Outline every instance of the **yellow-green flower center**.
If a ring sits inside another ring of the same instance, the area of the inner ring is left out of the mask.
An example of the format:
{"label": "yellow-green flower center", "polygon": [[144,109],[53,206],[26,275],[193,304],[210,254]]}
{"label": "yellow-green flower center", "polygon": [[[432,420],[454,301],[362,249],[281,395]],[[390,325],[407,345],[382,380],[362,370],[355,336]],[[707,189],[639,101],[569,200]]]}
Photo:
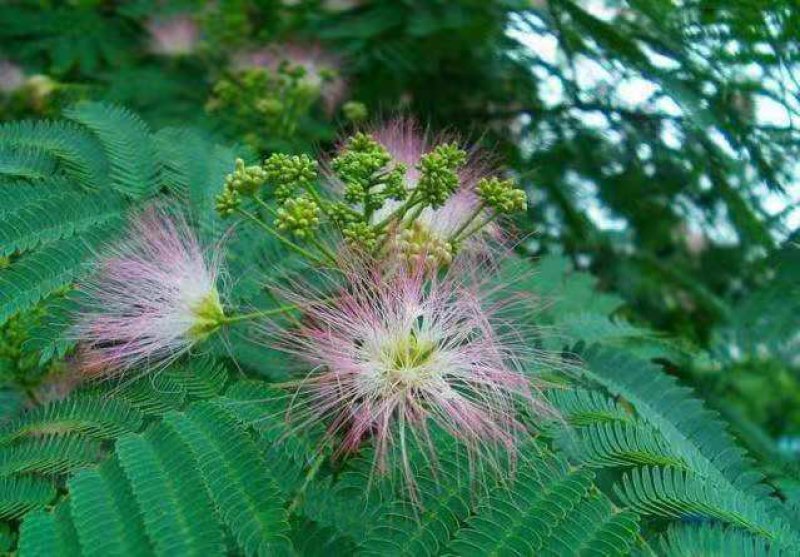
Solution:
{"label": "yellow-green flower center", "polygon": [[385,347],[382,357],[385,368],[386,378],[393,383],[398,383],[404,386],[412,386],[419,385],[427,379],[433,371],[429,365],[435,352],[436,347],[434,343],[429,340],[420,338],[417,334],[413,334],[396,339]]}
{"label": "yellow-green flower center", "polygon": [[195,340],[201,340],[208,336],[225,323],[225,315],[217,290],[212,290],[209,294],[192,307],[192,312],[195,322],[189,331],[189,336]]}

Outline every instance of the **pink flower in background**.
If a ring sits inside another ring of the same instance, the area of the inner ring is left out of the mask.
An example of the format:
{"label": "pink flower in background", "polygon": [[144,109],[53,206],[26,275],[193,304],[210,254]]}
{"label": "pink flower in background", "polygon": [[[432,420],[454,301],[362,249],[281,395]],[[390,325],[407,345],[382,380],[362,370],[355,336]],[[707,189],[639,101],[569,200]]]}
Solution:
{"label": "pink flower in background", "polygon": [[150,35],[150,49],[152,53],[168,56],[182,56],[192,54],[198,46],[200,32],[198,26],[189,14],[181,14],[163,18],[152,18],[146,25]]}
{"label": "pink flower in background", "polygon": [[25,76],[22,68],[7,60],[0,60],[0,92],[7,93],[12,93],[22,87],[25,83]]}
{"label": "pink flower in background", "polygon": [[[279,348],[294,354],[314,370],[298,384],[298,408],[291,410],[302,423],[321,421],[326,424],[329,438],[340,439],[338,454],[357,450],[365,440],[373,439],[376,469],[383,473],[396,457],[413,498],[415,477],[405,451],[414,442],[435,461],[434,448],[429,436],[432,424],[459,440],[468,449],[472,462],[497,462],[498,452],[513,458],[524,427],[517,417],[517,404],[534,412],[548,412],[532,380],[522,372],[521,345],[517,336],[499,315],[503,308],[489,302],[478,286],[470,286],[458,279],[470,273],[456,263],[444,278],[427,278],[420,270],[397,269],[381,272],[382,266],[356,263],[343,270],[347,286],[331,297],[296,288],[286,296],[304,312],[302,326],[276,331]],[[351,253],[341,260],[359,260]]]}
{"label": "pink flower in background", "polygon": [[273,72],[277,71],[281,64],[287,63],[291,66],[301,67],[305,70],[305,74],[301,79],[301,83],[314,90],[319,91],[325,111],[331,116],[347,96],[347,85],[341,74],[342,60],[335,54],[326,50],[318,43],[287,43],[274,45],[262,49],[236,54],[233,59],[233,65],[237,70],[262,67]]}
{"label": "pink flower in background", "polygon": [[[491,165],[476,152],[472,152],[459,174],[461,188],[453,194],[443,206],[437,209],[427,208],[420,213],[417,221],[427,232],[439,241],[446,242],[452,240],[454,235],[466,225],[481,202],[474,189],[479,180],[491,174]],[[419,178],[419,171],[415,168],[422,156],[433,149],[437,144],[446,142],[447,138],[435,141],[411,119],[395,119],[369,132],[375,139],[385,147],[394,160],[406,165],[407,169],[406,177],[407,187],[413,190]],[[466,247],[474,252],[484,251],[486,247],[486,240],[490,238],[499,238],[499,230],[496,226],[490,225],[466,242]],[[394,211],[401,202],[389,201],[374,216],[374,221],[379,222]],[[486,210],[486,214],[478,218],[487,218],[490,214]]]}
{"label": "pink flower in background", "polygon": [[151,207],[134,221],[127,237],[102,257],[94,278],[81,287],[89,301],[74,328],[74,336],[81,343],[78,353],[79,366],[85,376],[117,375],[138,366],[147,369],[167,363],[213,332],[222,322],[224,315],[217,287],[220,268],[220,254],[217,249],[205,254],[185,218]]}

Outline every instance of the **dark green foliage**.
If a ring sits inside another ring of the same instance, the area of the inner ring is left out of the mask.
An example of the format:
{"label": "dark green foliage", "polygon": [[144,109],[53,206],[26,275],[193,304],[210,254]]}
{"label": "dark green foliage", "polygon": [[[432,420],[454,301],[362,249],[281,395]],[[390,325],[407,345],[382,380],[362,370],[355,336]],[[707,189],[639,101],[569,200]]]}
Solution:
{"label": "dark green foliage", "polygon": [[725,557],[733,555],[741,555],[751,557],[789,555],[771,547],[768,541],[750,534],[744,531],[732,531],[716,526],[692,525],[684,525],[670,528],[660,541],[660,548],[667,557]]}
{"label": "dark green foliage", "polygon": [[224,522],[234,533],[239,545],[247,555],[271,555],[288,551],[287,524],[283,505],[283,498],[275,480],[262,474],[253,474],[252,470],[263,470],[267,467],[253,439],[240,429],[235,419],[218,406],[208,404],[193,407],[186,415],[171,414],[165,417],[164,426],[176,434],[189,447]]}
{"label": "dark green foliage", "polygon": [[79,554],[80,550],[78,536],[70,516],[70,506],[63,501],[51,512],[39,510],[30,513],[25,517],[21,529],[19,547],[20,555],[25,556],[51,555],[61,557],[69,557]]}
{"label": "dark green foliage", "polygon": [[212,504],[205,490],[195,489],[200,483],[199,471],[192,465],[189,454],[178,441],[160,430],[147,436],[133,435],[120,438],[117,443],[117,450],[122,468],[142,513],[146,531],[152,540],[158,554],[219,555],[223,554],[223,542],[222,533],[215,520]]}
{"label": "dark green foliage", "polygon": [[606,556],[611,550],[622,556],[633,543],[638,527],[636,520],[629,516],[613,517],[610,504],[599,495],[591,493],[592,475],[583,470],[569,471],[564,463],[549,456],[538,460],[522,464],[511,489],[488,496],[479,501],[475,515],[467,520],[467,525],[458,531],[447,550],[456,555],[519,554],[591,555],[600,552]]}
{"label": "dark green foliage", "polygon": [[31,473],[48,474],[59,474],[90,465],[99,457],[100,451],[99,443],[90,439],[84,438],[79,435],[65,437],[59,436],[48,436],[27,438],[17,443],[0,448],[0,476]]}
{"label": "dark green foliage", "polygon": [[142,427],[143,420],[141,413],[123,401],[112,398],[89,396],[74,396],[36,408],[5,424],[0,431],[0,443],[5,444],[20,438],[32,436],[69,434],[76,432],[102,439],[115,437],[122,433],[136,431]]}
{"label": "dark green foliage", "polygon": [[673,469],[651,468],[633,469],[623,477],[622,485],[616,489],[617,494],[626,505],[640,512],[670,517],[690,517],[703,516],[750,531],[767,539],[777,546],[788,550],[800,547],[800,539],[791,529],[790,523],[757,498],[731,492],[725,485],[703,477]]}
{"label": "dark green foliage", "polygon": [[152,548],[145,534],[145,529],[141,514],[135,503],[134,496],[129,486],[124,480],[124,474],[117,459],[111,459],[97,469],[85,470],[72,477],[69,483],[71,497],[69,503],[74,526],[77,531],[79,543],[84,555],[152,555]]}
{"label": "dark green foliage", "polygon": [[17,518],[32,509],[43,506],[53,500],[56,494],[55,488],[52,481],[44,479],[16,476],[9,477],[3,476],[0,480],[0,518]]}
{"label": "dark green foliage", "polygon": [[3,125],[0,140],[7,147],[34,149],[39,153],[44,153],[59,160],[63,166],[65,173],[82,187],[93,190],[107,187],[108,163],[103,154],[103,146],[88,130],[71,122],[25,121]]}
{"label": "dark green foliage", "polygon": [[103,145],[110,167],[111,187],[133,198],[138,198],[156,193],[158,187],[157,176],[158,170],[155,152],[150,132],[146,124],[137,116],[122,108],[96,103],[82,103],[64,112],[65,116],[84,125],[98,137]]}

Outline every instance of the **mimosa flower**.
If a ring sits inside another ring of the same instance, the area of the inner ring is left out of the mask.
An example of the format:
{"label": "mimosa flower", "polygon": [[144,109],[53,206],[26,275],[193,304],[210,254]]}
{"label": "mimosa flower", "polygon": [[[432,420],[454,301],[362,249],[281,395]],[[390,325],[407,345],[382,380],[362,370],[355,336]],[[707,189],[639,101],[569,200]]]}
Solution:
{"label": "mimosa flower", "polygon": [[165,364],[188,350],[223,324],[225,317],[217,288],[221,259],[219,250],[204,252],[185,218],[152,207],[134,221],[127,237],[100,260],[95,276],[82,287],[89,302],[74,328],[74,336],[81,343],[78,360],[83,374],[90,376],[118,375],[139,366],[145,370]]}
{"label": "mimosa flower", "polygon": [[444,278],[432,278],[418,268],[398,268],[388,271],[356,264],[344,271],[348,285],[333,296],[315,296],[304,288],[302,294],[287,294],[303,313],[302,326],[277,331],[279,347],[295,355],[313,369],[307,378],[298,382],[298,409],[293,410],[303,422],[321,422],[326,425],[329,438],[336,441],[338,453],[353,452],[370,439],[375,450],[375,468],[384,473],[391,462],[397,461],[414,498],[414,473],[406,451],[412,444],[429,453],[429,462],[436,461],[429,430],[434,426],[450,434],[466,447],[473,464],[502,461],[498,452],[513,461],[518,442],[527,430],[519,418],[519,407],[531,413],[549,413],[533,379],[522,371],[524,350],[517,336],[500,315],[503,308],[489,301],[477,286],[471,286],[459,278],[468,271],[455,264]]}
{"label": "mimosa flower", "polygon": [[150,49],[153,53],[168,56],[183,56],[191,54],[196,50],[199,41],[200,31],[196,22],[187,13],[164,18],[152,18],[146,25],[150,35]]}
{"label": "mimosa flower", "polygon": [[5,93],[12,93],[25,85],[25,76],[23,70],[15,64],[7,60],[0,60],[0,92]]}

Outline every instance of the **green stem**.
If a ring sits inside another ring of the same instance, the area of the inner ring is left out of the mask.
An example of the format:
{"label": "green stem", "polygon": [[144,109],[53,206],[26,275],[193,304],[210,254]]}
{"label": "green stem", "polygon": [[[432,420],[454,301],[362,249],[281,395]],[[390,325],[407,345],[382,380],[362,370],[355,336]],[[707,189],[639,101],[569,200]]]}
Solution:
{"label": "green stem", "polygon": [[416,198],[415,194],[416,190],[414,190],[409,196],[405,203],[404,203],[389,215],[385,219],[374,226],[374,229],[379,232],[383,230],[389,223],[396,219],[402,219],[408,211],[416,205],[422,202],[422,200]]}
{"label": "green stem", "polygon": [[466,230],[468,226],[472,224],[477,217],[482,213],[486,206],[485,202],[481,201],[477,208],[473,213],[455,232],[452,237],[452,241],[457,241],[458,237]]}
{"label": "green stem", "polygon": [[286,313],[298,308],[294,305],[286,305],[288,306],[283,306],[269,310],[258,311],[249,313],[235,315],[221,319],[222,324],[227,325],[253,319]]}
{"label": "green stem", "polygon": [[246,217],[255,223],[284,244],[285,246],[299,254],[318,264],[324,262],[315,255],[283,236],[276,230],[261,220],[254,215],[243,209],[239,208],[238,207],[237,212]]}
{"label": "green stem", "polygon": [[326,457],[326,456],[321,450],[315,458],[306,474],[303,485],[301,486],[288,509],[288,514],[291,515],[301,503],[305,492],[319,471]]}
{"label": "green stem", "polygon": [[490,224],[500,216],[500,213],[494,212],[489,218],[478,224],[463,234],[462,233],[462,237],[456,237],[452,240],[455,242],[461,241],[461,240],[470,236],[476,233],[486,226]]}
{"label": "green stem", "polygon": [[277,212],[257,195],[254,195],[253,198],[257,203],[269,213],[276,217],[277,213]]}

